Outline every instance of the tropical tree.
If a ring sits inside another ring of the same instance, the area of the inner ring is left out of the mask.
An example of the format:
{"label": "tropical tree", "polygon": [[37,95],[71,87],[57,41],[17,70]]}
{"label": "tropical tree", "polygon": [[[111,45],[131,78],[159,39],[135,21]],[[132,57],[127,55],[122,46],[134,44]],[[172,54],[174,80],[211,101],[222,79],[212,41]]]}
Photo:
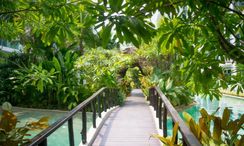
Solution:
{"label": "tropical tree", "polygon": [[[175,63],[175,69],[178,69],[183,76],[182,79],[193,92],[207,94],[215,96],[219,96],[219,87],[226,88],[228,83],[236,84],[240,90],[243,84],[237,79],[228,79],[222,75],[222,70],[218,65],[228,59],[232,59],[240,64],[244,64],[243,47],[243,7],[239,1],[235,0],[198,0],[194,1],[190,0],[183,1],[177,0],[166,0],[162,1],[154,0],[96,0],[98,1],[86,0],[81,1],[73,0],[68,1],[64,0],[40,1],[2,1],[0,8],[0,22],[1,20],[0,35],[0,39],[13,40],[19,37],[28,52],[36,53],[40,50],[48,51],[50,55],[61,48],[77,48],[83,54],[85,46],[92,47],[102,46],[104,48],[109,48],[109,43],[118,42],[131,42],[137,47],[144,43],[149,43],[156,34],[158,38],[157,45],[157,52],[163,52],[163,57],[168,56],[168,62],[167,69],[171,68],[170,62]],[[157,29],[149,20],[155,12],[159,12],[162,18]]]}
{"label": "tropical tree", "polygon": [[[134,46],[139,46],[141,39],[146,42],[149,42],[152,35],[152,31],[153,26],[148,20],[156,11],[160,12],[162,16],[167,16],[172,20],[176,19],[174,23],[166,24],[170,28],[166,35],[162,35],[162,39],[167,41],[167,46],[173,42],[177,42],[183,45],[185,50],[190,49],[184,40],[188,40],[190,34],[192,38],[190,42],[201,44],[207,47],[209,45],[213,47],[238,62],[243,63],[242,41],[243,39],[243,8],[238,0],[223,0],[225,1],[209,0],[205,1],[199,0],[194,1],[190,0],[183,1],[173,0],[168,0],[160,1],[154,0],[150,1],[146,0],[125,0],[103,0],[93,1],[89,0],[79,1],[74,0],[68,1],[64,0],[42,1],[17,1],[3,1],[0,8],[1,32],[1,38],[13,39],[24,33],[28,30],[29,34],[35,34],[40,37],[43,42],[50,45],[53,41],[60,44],[67,43],[74,40],[74,36],[80,36],[81,29],[92,26],[97,30],[101,27],[102,43],[104,47],[107,44],[110,36],[118,38],[120,42],[133,42]],[[206,43],[206,39],[210,39],[213,43]],[[117,32],[113,35],[110,33],[112,29]],[[234,42],[229,42],[232,37]],[[186,32],[188,35],[181,35]],[[194,43],[193,47],[198,46]]]}

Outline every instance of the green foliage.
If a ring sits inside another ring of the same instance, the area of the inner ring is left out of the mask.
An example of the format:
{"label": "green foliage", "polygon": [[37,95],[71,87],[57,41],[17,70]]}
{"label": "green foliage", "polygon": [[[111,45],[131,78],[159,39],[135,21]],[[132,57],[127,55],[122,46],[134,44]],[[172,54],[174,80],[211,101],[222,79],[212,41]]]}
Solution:
{"label": "green foliage", "polygon": [[189,104],[192,100],[191,98],[192,94],[187,90],[187,88],[182,85],[175,85],[174,81],[172,79],[168,78],[169,79],[163,78],[159,78],[155,75],[154,74],[152,81],[155,85],[159,86],[162,91],[171,102],[174,106],[185,104]]}
{"label": "green foliage", "polygon": [[25,65],[29,64],[28,61],[28,55],[24,54],[19,54],[13,53],[5,56],[1,56],[4,60],[4,61],[0,63],[0,103],[2,103],[6,101],[8,101],[12,103],[14,106],[16,103],[16,99],[13,94],[14,92],[13,88],[14,84],[10,79],[10,77],[12,77],[14,73],[14,70],[19,68],[20,65],[27,64]]}
{"label": "green foliage", "polygon": [[128,68],[128,69],[125,74],[125,75],[120,81],[119,85],[122,89],[127,95],[130,94],[131,90],[136,88],[140,88],[141,85],[140,78],[142,76],[140,71],[138,67],[134,67],[132,68]]}
{"label": "green foliage", "polygon": [[239,93],[243,93],[244,91],[244,65],[242,64],[237,64],[236,67],[236,75],[231,76],[230,79],[231,85],[230,83],[231,87],[231,91],[235,91],[237,94],[238,95]]}
{"label": "green foliage", "polygon": [[[221,96],[220,89],[225,89],[229,88],[239,92],[243,92],[243,78],[240,74],[241,70],[241,66],[237,68],[237,72],[239,72],[236,76],[234,75],[230,77],[224,75],[223,68],[219,65],[224,63],[227,58],[221,52],[221,55],[217,49],[213,49],[213,44],[218,45],[214,42],[209,42],[208,38],[205,38],[205,40],[197,40],[197,44],[200,41],[204,41],[206,45],[199,44],[195,46],[189,46],[195,43],[187,41],[182,41],[180,36],[176,36],[182,31],[181,25],[186,25],[177,18],[171,19],[166,17],[162,20],[160,29],[162,29],[154,39],[148,44],[143,44],[137,52],[144,67],[145,66],[153,67],[153,71],[150,76],[155,74],[159,76],[158,81],[161,77],[165,82],[169,78],[173,81],[175,86],[179,86],[180,88],[184,88],[184,91],[191,93],[189,96],[194,94],[197,95],[201,94],[205,97],[210,97],[210,99],[217,98],[218,100]],[[167,44],[169,40],[165,39],[168,37],[173,38],[172,43]],[[167,31],[174,31],[173,37],[167,35],[171,34]],[[194,36],[189,34],[189,39]],[[175,30],[169,30],[176,26]],[[188,47],[184,48],[186,42]],[[186,35],[183,37],[188,37],[186,32]],[[182,97],[177,97],[180,99]]]}
{"label": "green foliage", "polygon": [[[213,50],[217,52],[219,56],[223,57],[226,56],[230,57],[238,62],[243,63],[243,56],[241,52],[242,49],[240,41],[243,39],[243,30],[240,28],[243,27],[243,14],[241,14],[243,7],[237,5],[238,2],[229,0],[225,1],[204,1],[198,0],[194,1],[188,0],[174,3],[174,0],[167,3],[172,6],[170,10],[164,9],[167,4],[158,5],[160,6],[155,9],[158,9],[163,16],[168,15],[168,17],[164,17],[161,24],[159,29],[162,33],[159,45],[163,45],[162,49],[171,49],[183,54],[192,52],[196,49],[200,51],[199,49],[205,49],[209,51]],[[235,38],[235,43],[232,43],[229,39],[233,37]],[[231,8],[230,5],[234,5],[234,9]],[[157,5],[158,1],[154,4]]]}
{"label": "green foliage", "polygon": [[[70,109],[75,106],[76,106],[79,101],[86,97],[81,95],[84,91],[78,71],[74,69],[74,61],[78,58],[77,54],[71,51],[67,51],[64,55],[59,51],[51,60],[44,60],[37,65],[32,63],[30,66],[23,66],[19,69],[15,70],[15,74],[13,74],[11,79],[14,84],[14,90],[15,92],[13,96],[17,99],[17,103],[20,103],[28,105],[31,103],[33,103],[29,105],[39,106],[43,106],[44,104],[50,108],[55,105],[59,108],[63,108],[66,104]],[[43,105],[38,102],[42,101]]]}
{"label": "green foliage", "polygon": [[[66,47],[71,44],[75,44],[83,50],[83,45],[96,47],[101,45],[105,48],[110,48],[112,40],[120,43],[127,42],[131,42],[138,47],[142,38],[145,42],[149,42],[153,33],[153,25],[148,20],[153,13],[140,12],[141,7],[133,7],[136,5],[132,2],[123,3],[123,1],[105,1],[99,0],[95,2],[90,0],[80,1],[73,0],[69,1],[62,0],[44,1],[38,0],[34,2],[30,1],[22,1],[18,0],[14,2],[4,1],[0,8],[0,17],[1,25],[0,30],[1,34],[0,38],[4,38],[8,40],[13,40],[20,36],[24,36],[21,38],[22,43],[32,45],[31,41],[33,42],[32,38],[39,38],[45,46],[49,46],[54,43],[60,47]],[[111,31],[116,31],[116,35],[112,35]],[[28,27],[28,34],[26,34],[26,30]],[[40,48],[32,47],[36,50]],[[140,3],[142,7],[143,3]],[[91,40],[95,40],[92,43]]]}
{"label": "green foliage", "polygon": [[39,120],[35,122],[29,122],[24,125],[26,126],[20,127],[16,127],[17,122],[17,117],[12,113],[12,109],[10,104],[5,102],[2,107],[2,114],[0,118],[0,144],[3,146],[15,146],[22,145],[28,143],[29,139],[26,139],[25,136],[29,136],[31,135],[27,133],[30,131],[37,130],[42,130],[48,127],[48,117],[43,117]]}
{"label": "green foliage", "polygon": [[[203,145],[221,145],[236,146],[240,146],[244,144],[243,142],[244,136],[244,135],[237,134],[239,130],[244,128],[243,126],[244,122],[244,115],[241,116],[240,119],[232,120],[230,118],[231,111],[227,108],[226,107],[221,118],[214,115],[217,111],[210,115],[205,109],[200,109],[201,116],[199,119],[199,123],[197,124],[189,114],[185,112],[183,113],[183,117],[185,118],[188,125],[193,133]],[[211,123],[213,123],[213,130],[211,130]]]}
{"label": "green foliage", "polygon": [[81,95],[84,94],[84,88],[82,84],[82,80],[79,75],[79,71],[74,68],[74,64],[78,57],[79,56],[75,53],[71,51],[67,51],[64,55],[60,52],[57,53],[57,57],[53,57],[52,61],[53,65],[53,67],[58,71],[56,83],[54,87],[54,95],[57,99],[59,105],[63,105],[61,103],[67,104],[69,109],[70,109],[76,106],[79,101],[84,100],[85,96]]}
{"label": "green foliage", "polygon": [[125,92],[120,89],[118,92],[118,98],[117,96],[118,101],[118,105],[120,105],[120,106],[124,104],[124,101],[126,96]]}
{"label": "green foliage", "polygon": [[186,86],[187,82],[182,78],[182,74],[179,70],[178,63],[175,59],[174,55],[170,53],[172,52],[165,52],[161,51],[159,46],[158,45],[158,36],[154,38],[152,42],[148,44],[144,44],[137,52],[144,67],[147,71],[148,75],[141,78],[142,88],[144,92],[144,94],[148,95],[148,88],[149,88],[153,86],[159,86],[163,92],[169,99],[174,106],[185,104],[189,104],[192,100],[192,96],[195,91],[192,92],[188,86]]}
{"label": "green foliage", "polygon": [[128,68],[133,64],[133,60],[131,56],[124,54],[121,53],[115,50],[111,51],[100,49],[93,49],[95,50],[90,50],[77,60],[76,65],[77,70],[81,70],[81,77],[85,82],[85,86],[87,87],[87,91],[86,94],[91,94],[97,90],[102,87],[121,88],[121,91],[127,94],[130,92],[131,87],[129,86],[132,81],[133,80],[129,80],[127,76],[123,77],[120,77],[119,73],[121,69]]}
{"label": "green foliage", "polygon": [[[138,59],[140,63],[145,67],[154,67],[153,72],[146,75],[149,76],[156,74],[165,74],[161,82],[165,82],[170,78],[173,82],[171,96],[173,97],[174,92],[179,93],[178,90],[182,90],[196,94],[204,94],[212,99],[221,97],[219,89],[229,87],[238,93],[243,92],[243,77],[239,75],[229,78],[223,75],[222,69],[219,65],[227,59],[232,59],[243,65],[244,61],[243,58],[243,6],[238,5],[239,1],[235,0],[218,1],[188,0],[183,1],[171,0],[160,1],[156,0],[128,0],[124,1],[120,0],[101,0],[93,1],[89,0],[77,1],[76,0],[28,1],[17,0],[15,1],[2,1],[0,8],[0,38],[11,41],[18,39],[24,47],[24,52],[30,55],[25,66],[30,69],[30,61],[37,66],[42,63],[43,72],[39,69],[37,76],[44,76],[43,73],[49,73],[54,67],[56,80],[51,84],[48,80],[43,79],[30,79],[33,85],[28,86],[29,90],[38,90],[33,95],[37,96],[44,95],[48,97],[52,100],[51,96],[60,97],[54,100],[59,102],[59,106],[63,102],[70,102],[69,107],[74,106],[80,99],[89,95],[101,86],[115,86],[118,81],[118,72],[124,69],[128,69],[133,62]],[[135,59],[127,55],[114,55],[117,53],[105,54],[116,56],[90,55],[94,57],[85,56],[80,68],[72,69],[73,61],[69,61],[63,55],[66,53],[56,53],[62,50],[79,50],[80,54],[84,54],[84,49],[97,48],[102,47],[106,49],[111,49],[118,46],[120,43],[132,43],[137,47],[142,48],[137,52],[140,57]],[[0,94],[4,96],[9,96],[12,90],[13,83],[9,84],[9,77],[7,73],[1,77],[1,81],[4,86],[1,89]],[[139,83],[128,74],[130,77],[119,80],[124,91],[129,92],[133,82]],[[162,17],[157,29],[149,20],[156,11],[160,12]],[[28,94],[19,90],[16,97]],[[184,96],[189,93],[184,93],[184,95],[177,94],[178,98],[184,100]],[[82,86],[83,81],[87,81],[87,86]],[[91,61],[94,66],[84,63]],[[162,83],[163,88],[167,86],[166,83]],[[54,88],[49,88],[49,83]],[[80,78],[76,74],[82,74]],[[181,103],[176,100],[175,104]],[[98,81],[98,85],[93,84]],[[5,88],[5,84],[10,86]]]}
{"label": "green foliage", "polygon": [[150,77],[151,76],[143,76],[141,77],[140,78],[141,88],[143,92],[146,97],[149,97],[149,92],[148,87],[151,87],[156,86],[151,82]]}
{"label": "green foliage", "polygon": [[[49,86],[53,85],[53,80],[55,80],[55,69],[51,69],[50,71],[43,69],[42,64],[39,64],[39,66],[32,64],[30,69],[28,68],[24,68],[21,70],[17,71],[17,70],[15,71],[17,80],[14,81],[21,83],[19,84],[22,85],[22,88],[25,88],[25,86],[29,86],[30,85],[36,87],[37,91],[38,91],[41,93],[43,93],[44,89],[46,89],[48,85]],[[20,87],[19,85],[18,87]]]}

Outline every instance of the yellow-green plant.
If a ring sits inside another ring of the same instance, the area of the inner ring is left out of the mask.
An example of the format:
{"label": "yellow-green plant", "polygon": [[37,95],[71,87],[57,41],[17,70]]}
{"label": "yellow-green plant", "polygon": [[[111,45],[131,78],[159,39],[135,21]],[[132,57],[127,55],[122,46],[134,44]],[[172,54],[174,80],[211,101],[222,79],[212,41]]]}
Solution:
{"label": "yellow-green plant", "polygon": [[[199,119],[199,123],[197,124],[194,120],[189,114],[185,112],[183,113],[183,117],[185,118],[188,125],[190,129],[193,133],[203,145],[218,145],[225,146],[223,145],[234,146],[240,146],[244,145],[244,135],[238,134],[239,130],[244,128],[243,126],[244,122],[244,114],[242,115],[240,119],[232,120],[230,119],[230,115],[231,111],[227,108],[225,108],[222,117],[214,116],[217,111],[212,114],[208,114],[206,110],[202,109],[200,110],[201,116]],[[211,123],[213,123],[213,130],[211,130]]]}
{"label": "yellow-green plant", "polygon": [[178,122],[176,123],[175,124],[173,128],[173,134],[172,136],[164,137],[157,134],[151,136],[153,136],[153,137],[158,139],[166,146],[179,146],[183,144],[176,144],[175,145],[176,139],[177,141],[176,136],[178,132],[178,128],[179,126]]}
{"label": "yellow-green plant", "polygon": [[39,130],[44,129],[48,127],[48,117],[44,117],[39,120],[35,122],[28,122],[22,127],[16,127],[16,125],[18,121],[16,116],[12,113],[12,109],[10,104],[6,102],[5,102],[2,107],[2,114],[0,117],[0,145],[3,146],[15,146],[22,145],[28,142],[30,140],[24,137],[26,136],[30,136],[30,134],[28,134],[29,131],[34,130]]}
{"label": "yellow-green plant", "polygon": [[151,87],[156,86],[151,82],[150,77],[151,76],[142,76],[138,79],[140,79],[141,87],[142,90],[145,96],[146,94],[147,98],[149,96],[149,92],[148,88]]}

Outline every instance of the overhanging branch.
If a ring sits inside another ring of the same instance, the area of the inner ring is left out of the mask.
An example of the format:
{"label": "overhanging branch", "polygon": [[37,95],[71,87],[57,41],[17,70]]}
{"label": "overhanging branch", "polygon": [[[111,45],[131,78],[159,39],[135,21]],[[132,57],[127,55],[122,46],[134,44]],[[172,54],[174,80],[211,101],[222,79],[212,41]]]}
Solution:
{"label": "overhanging branch", "polygon": [[34,11],[32,12],[39,11],[39,9],[19,9],[21,10],[16,10],[10,11],[0,12],[0,15],[13,14],[14,13],[27,12]]}
{"label": "overhanging branch", "polygon": [[244,14],[243,14],[239,11],[232,9],[226,6],[221,4],[214,1],[209,1],[209,2],[218,6],[226,9],[237,14],[242,18],[244,18]]}

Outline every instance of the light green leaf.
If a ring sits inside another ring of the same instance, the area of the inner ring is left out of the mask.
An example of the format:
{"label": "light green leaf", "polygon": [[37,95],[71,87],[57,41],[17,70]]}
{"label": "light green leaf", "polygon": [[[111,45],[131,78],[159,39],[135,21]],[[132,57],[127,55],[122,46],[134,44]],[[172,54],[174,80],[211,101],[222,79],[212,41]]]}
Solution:
{"label": "light green leaf", "polygon": [[43,89],[44,91],[43,87],[44,89],[43,84],[43,80],[39,80],[37,84],[37,89],[42,93],[43,93]]}

